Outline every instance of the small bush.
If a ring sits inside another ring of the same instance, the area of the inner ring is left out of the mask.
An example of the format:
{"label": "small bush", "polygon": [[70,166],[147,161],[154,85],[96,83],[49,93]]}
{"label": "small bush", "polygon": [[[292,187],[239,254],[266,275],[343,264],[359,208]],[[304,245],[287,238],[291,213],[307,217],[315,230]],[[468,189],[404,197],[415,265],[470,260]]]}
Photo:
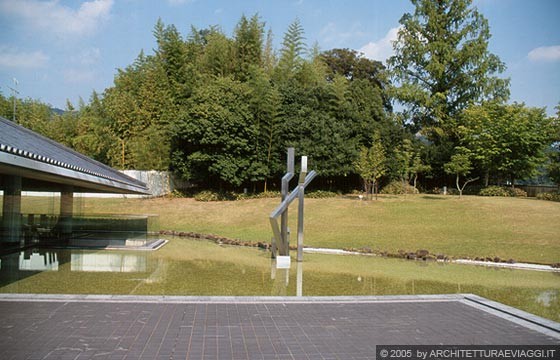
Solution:
{"label": "small bush", "polygon": [[232,201],[252,199],[277,198],[281,198],[281,193],[278,191],[270,191],[253,194],[249,194],[232,192],[218,192],[209,190],[201,191],[194,195],[194,199],[197,201],[207,202],[214,201]]}
{"label": "small bush", "polygon": [[470,184],[464,189],[463,194],[464,195],[479,195],[480,191],[485,188],[484,187],[480,185],[474,184]]}
{"label": "small bush", "polygon": [[313,191],[308,193],[305,193],[305,196],[309,198],[330,198],[337,197],[338,195],[338,193],[330,191],[318,190]]}
{"label": "small bush", "polygon": [[280,198],[281,196],[281,192],[279,191],[265,191],[267,192],[262,192],[254,194],[248,195],[247,194],[247,198],[255,199],[274,198]]}
{"label": "small bush", "polygon": [[169,199],[178,198],[183,198],[190,197],[186,193],[180,190],[179,190],[176,189],[171,192],[165,195],[166,198],[171,198]]}
{"label": "small bush", "polygon": [[[252,199],[277,198],[281,198],[281,193],[278,191],[270,191],[253,194],[238,193],[232,192],[219,192],[208,190],[203,190],[194,195],[194,199],[197,201],[207,202],[216,201],[232,201]],[[315,191],[305,193],[306,198],[329,198],[338,196],[338,194],[330,191],[317,190]]]}
{"label": "small bush", "polygon": [[[459,195],[459,190],[455,187],[449,187],[447,190],[447,194],[450,195]],[[463,191],[463,195],[467,194],[465,193],[467,192]]]}
{"label": "small bush", "polygon": [[479,195],[482,196],[494,196],[507,197],[511,196],[509,191],[506,188],[498,186],[490,186],[480,190]]}
{"label": "small bush", "polygon": [[527,197],[527,192],[519,188],[514,188],[512,189],[515,195],[513,196],[518,197]]}
{"label": "small bush", "polygon": [[480,190],[479,195],[482,196],[491,196],[514,197],[527,197],[527,193],[523,190],[518,188],[505,187],[495,186],[490,186]]}
{"label": "small bush", "polygon": [[442,195],[443,195],[443,188],[441,187],[434,187],[431,189],[426,191],[427,194]]}
{"label": "small bush", "polygon": [[542,200],[553,201],[560,202],[560,193],[540,193],[536,195],[536,198]]}
{"label": "small bush", "polygon": [[408,184],[403,184],[403,182],[399,180],[395,180],[390,183],[384,187],[383,188],[380,192],[382,194],[390,194],[394,195],[407,194],[418,194],[418,190],[412,186]]}
{"label": "small bush", "polygon": [[219,201],[223,200],[223,196],[220,193],[208,190],[205,190],[195,194],[194,199],[197,201],[207,202],[214,201]]}

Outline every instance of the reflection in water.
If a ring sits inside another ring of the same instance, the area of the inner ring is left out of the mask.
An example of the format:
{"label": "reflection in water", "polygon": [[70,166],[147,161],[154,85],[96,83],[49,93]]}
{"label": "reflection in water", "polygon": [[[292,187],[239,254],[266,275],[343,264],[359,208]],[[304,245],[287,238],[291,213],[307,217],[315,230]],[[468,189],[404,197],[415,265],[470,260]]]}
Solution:
{"label": "reflection in water", "polygon": [[60,265],[70,262],[70,270],[76,272],[84,271],[91,272],[147,272],[148,257],[146,253],[116,252],[110,252],[106,251],[96,252],[84,250],[52,250],[46,251],[39,249],[34,249],[11,254],[5,255],[0,258],[0,275],[12,273],[20,271],[33,271],[37,272],[46,271],[60,271]]}
{"label": "reflection in water", "polygon": [[145,255],[116,253],[109,253],[101,252],[97,253],[83,252],[71,253],[71,271],[105,272],[145,272],[147,268],[147,259]]}
{"label": "reflection in water", "polygon": [[310,254],[304,263],[293,262],[290,269],[278,269],[268,253],[247,248],[220,246],[210,242],[184,239],[171,239],[166,246],[156,251],[96,251],[79,249],[67,250],[37,249],[1,256],[0,275],[0,292],[7,293],[174,295],[203,296],[339,296],[472,293],[559,321],[560,317],[560,274],[555,274],[517,270],[491,269],[439,263],[425,264],[392,259]]}
{"label": "reflection in water", "polygon": [[303,263],[301,262],[297,262],[297,279],[296,296],[301,297],[303,296]]}
{"label": "reflection in water", "polygon": [[[275,259],[272,259],[271,264],[271,280],[273,280],[272,292],[271,295],[274,296],[287,296],[291,295],[288,290],[290,277],[290,268],[277,268]],[[303,297],[303,262],[295,262],[296,266],[296,297]]]}
{"label": "reflection in water", "polygon": [[41,253],[37,252],[33,252],[27,257],[25,252],[21,251],[19,255],[19,270],[26,271],[58,271],[59,263],[57,259],[57,254],[53,252],[47,252]]}
{"label": "reflection in water", "polygon": [[547,290],[542,292],[537,296],[536,301],[546,307],[549,307],[556,300],[558,293],[558,291],[551,290]]}

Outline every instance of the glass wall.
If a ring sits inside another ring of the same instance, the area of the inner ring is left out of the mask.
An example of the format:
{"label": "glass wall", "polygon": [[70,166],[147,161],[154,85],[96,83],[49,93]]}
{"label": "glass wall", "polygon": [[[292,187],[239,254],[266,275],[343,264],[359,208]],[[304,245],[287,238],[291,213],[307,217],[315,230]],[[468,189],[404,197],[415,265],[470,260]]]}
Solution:
{"label": "glass wall", "polygon": [[[112,214],[87,214],[83,212],[85,199],[80,196],[65,195],[58,192],[22,192],[16,199],[13,195],[5,196],[3,191],[0,196],[3,205],[0,217],[2,226],[1,239],[1,248],[5,250],[21,247],[39,245],[86,247],[128,246],[145,246],[154,240],[159,233],[158,220],[157,216]],[[10,209],[4,217],[5,209]],[[6,204],[9,200],[13,204]]]}

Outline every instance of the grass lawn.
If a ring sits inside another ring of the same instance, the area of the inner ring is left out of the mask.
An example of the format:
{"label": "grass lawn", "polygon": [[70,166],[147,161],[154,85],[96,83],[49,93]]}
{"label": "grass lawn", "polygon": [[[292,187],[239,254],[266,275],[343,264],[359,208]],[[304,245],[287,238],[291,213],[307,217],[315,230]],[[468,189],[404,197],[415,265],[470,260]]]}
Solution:
{"label": "grass lawn", "polygon": [[[519,262],[560,263],[560,203],[536,200],[529,198],[511,198],[466,196],[461,199],[455,196],[409,195],[405,196],[382,196],[376,201],[362,201],[349,197],[322,199],[306,199],[305,218],[305,245],[316,247],[341,248],[358,248],[365,247],[392,252],[425,249],[435,254],[440,253],[450,256],[464,257],[487,256],[508,259],[512,258]],[[198,202],[190,198],[180,199],[159,198],[155,199],[94,199],[83,199],[82,210],[87,213],[158,214],[160,229],[216,234],[246,241],[258,241],[269,242],[272,234],[268,218],[270,213],[279,203],[279,199],[260,199],[225,202]],[[292,241],[295,241],[297,203],[291,207],[290,226],[293,232]],[[37,200],[27,198],[23,205],[23,212],[37,210]]]}

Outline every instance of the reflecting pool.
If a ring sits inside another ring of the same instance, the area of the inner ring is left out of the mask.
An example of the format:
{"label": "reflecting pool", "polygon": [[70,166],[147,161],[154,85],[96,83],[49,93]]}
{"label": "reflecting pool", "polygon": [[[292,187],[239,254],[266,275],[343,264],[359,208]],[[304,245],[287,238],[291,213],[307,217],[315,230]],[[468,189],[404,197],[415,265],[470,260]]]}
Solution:
{"label": "reflecting pool", "polygon": [[420,294],[472,293],[560,322],[560,273],[503,269],[431,262],[422,262],[374,257],[313,254],[305,254],[303,263],[299,264],[292,259],[291,269],[276,269],[269,252],[252,248],[219,245],[208,241],[179,238],[170,238],[169,243],[157,251],[125,251],[66,249],[31,249],[0,257],[0,292],[6,293],[172,295],[275,296],[391,295]]}

